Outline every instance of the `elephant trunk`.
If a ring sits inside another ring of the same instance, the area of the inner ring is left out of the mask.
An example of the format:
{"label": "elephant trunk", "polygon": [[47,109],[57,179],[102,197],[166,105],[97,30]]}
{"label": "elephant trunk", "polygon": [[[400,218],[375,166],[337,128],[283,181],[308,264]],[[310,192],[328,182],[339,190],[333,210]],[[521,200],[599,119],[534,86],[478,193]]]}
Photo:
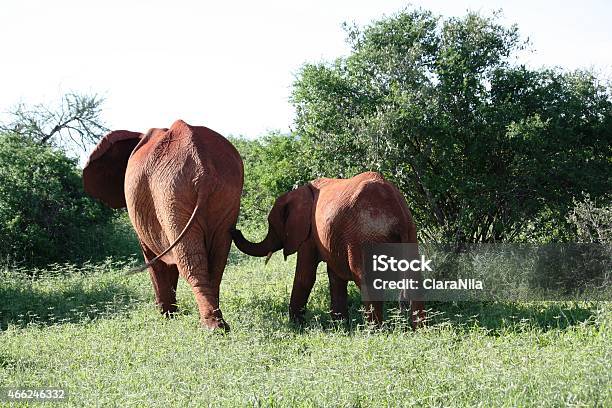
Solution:
{"label": "elephant trunk", "polygon": [[250,256],[261,257],[269,255],[278,250],[283,246],[279,243],[276,243],[272,232],[269,230],[265,238],[261,242],[257,243],[251,242],[245,238],[240,230],[234,230],[232,233],[232,237],[237,248],[242,252]]}

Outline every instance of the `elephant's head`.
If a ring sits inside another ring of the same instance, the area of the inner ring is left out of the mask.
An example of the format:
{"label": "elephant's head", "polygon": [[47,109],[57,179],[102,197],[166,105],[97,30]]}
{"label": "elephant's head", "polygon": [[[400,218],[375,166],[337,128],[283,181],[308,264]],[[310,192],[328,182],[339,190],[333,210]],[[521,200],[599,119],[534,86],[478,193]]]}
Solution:
{"label": "elephant's head", "polygon": [[238,249],[248,255],[260,257],[266,256],[270,257],[273,252],[283,249],[284,259],[298,250],[300,246],[308,237],[310,233],[312,217],[313,195],[310,185],[306,185],[280,196],[276,201],[268,216],[268,231],[266,237],[259,243],[250,242],[243,236],[240,230],[232,230],[232,236]]}
{"label": "elephant's head", "polygon": [[101,140],[91,154],[87,163],[83,170],[83,181],[85,192],[90,195],[101,200],[112,208],[122,208],[126,207],[124,188],[124,179],[128,160],[133,150],[144,136],[144,134],[122,130],[117,130],[109,133]]}

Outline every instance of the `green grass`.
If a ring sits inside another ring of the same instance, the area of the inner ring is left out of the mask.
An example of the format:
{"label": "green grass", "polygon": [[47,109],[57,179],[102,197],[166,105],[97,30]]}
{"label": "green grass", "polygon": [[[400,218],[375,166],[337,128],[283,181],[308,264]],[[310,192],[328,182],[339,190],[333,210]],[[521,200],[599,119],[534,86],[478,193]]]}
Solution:
{"label": "green grass", "polygon": [[326,276],[322,268],[310,301],[306,327],[298,328],[288,323],[286,310],[292,281],[293,261],[284,263],[277,254],[266,268],[261,259],[247,259],[234,254],[222,282],[222,309],[233,330],[227,336],[200,330],[194,299],[184,280],[180,281],[178,297],[180,312],[175,319],[164,319],[154,310],[152,289],[147,274],[125,275],[129,265],[116,262],[81,267],[59,266],[36,272],[36,279],[27,278],[25,271],[5,271],[0,277],[0,387],[64,387],[69,394],[68,406],[328,406],[612,406],[611,333],[612,309],[608,303],[531,303],[429,304],[431,320],[427,329],[411,332],[401,318],[389,312],[389,326],[383,330],[370,330],[362,324],[358,292],[351,288],[351,323],[344,325],[331,322],[327,314],[329,299]]}

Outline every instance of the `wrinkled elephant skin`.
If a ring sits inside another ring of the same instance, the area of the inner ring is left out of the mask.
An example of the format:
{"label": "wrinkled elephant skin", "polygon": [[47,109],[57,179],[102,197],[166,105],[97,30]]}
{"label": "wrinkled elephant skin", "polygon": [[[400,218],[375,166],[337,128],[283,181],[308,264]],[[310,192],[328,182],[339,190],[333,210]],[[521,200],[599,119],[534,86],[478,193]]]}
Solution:
{"label": "wrinkled elephant skin", "polygon": [[103,138],[91,154],[82,174],[86,192],[114,208],[126,207],[139,239],[155,291],[156,301],[164,315],[176,311],[176,288],[179,274],[190,284],[198,305],[201,323],[211,329],[228,329],[219,307],[219,288],[231,244],[230,230],[235,224],[238,216],[243,180],[243,165],[239,154],[228,140],[206,127],[191,126],[178,119],[169,129],[151,129],[145,134],[120,130],[111,132]]}
{"label": "wrinkled elephant skin", "polygon": [[[268,216],[269,229],[265,238],[259,243],[253,243],[244,238],[239,230],[232,230],[233,241],[241,251],[252,256],[266,256],[282,248],[285,257],[297,252],[297,262],[290,303],[290,317],[295,321],[301,321],[308,298],[315,282],[317,265],[322,261],[326,262],[330,287],[332,316],[339,318],[348,318],[347,285],[349,280],[353,280],[360,288],[363,276],[362,249],[364,243],[417,243],[416,227],[404,198],[398,189],[376,172],[366,172],[349,179],[339,179],[321,178],[283,195],[277,199]],[[382,302],[364,302],[368,319],[377,325],[382,323]],[[422,323],[424,316],[423,301],[411,301],[411,322],[414,328]]]}

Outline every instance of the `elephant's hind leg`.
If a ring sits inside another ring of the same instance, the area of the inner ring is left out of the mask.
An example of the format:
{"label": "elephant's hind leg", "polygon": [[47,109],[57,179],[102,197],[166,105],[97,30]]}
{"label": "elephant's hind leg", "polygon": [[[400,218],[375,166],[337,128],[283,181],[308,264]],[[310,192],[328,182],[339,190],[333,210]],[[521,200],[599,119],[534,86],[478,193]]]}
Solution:
{"label": "elephant's hind leg", "polygon": [[341,279],[328,265],[327,270],[330,288],[331,306],[331,315],[333,319],[348,319],[348,281]]}
{"label": "elephant's hind leg", "polygon": [[[178,269],[175,265],[168,265],[162,261],[158,260],[148,268],[152,283],[155,293],[156,303],[164,315],[169,316],[177,311],[176,298],[176,291],[179,274]],[[146,263],[155,258],[155,254],[151,251],[142,243],[141,244]]]}
{"label": "elephant's hind leg", "polygon": [[196,234],[189,234],[173,248],[173,253],[180,273],[187,281],[190,285],[194,294],[199,310],[201,324],[210,329],[218,329],[226,330],[230,329],[223,319],[221,311],[219,307],[219,293],[216,281],[210,272],[208,256],[202,239],[194,236]]}
{"label": "elephant's hind leg", "polygon": [[[209,250],[208,261],[208,265],[211,282],[211,289],[218,303],[220,298],[220,286],[222,278],[226,265],[232,241],[229,232],[229,227],[222,231],[222,235],[218,236],[212,244],[212,248]],[[229,330],[230,328],[228,324],[223,320],[225,325],[224,329]],[[221,311],[219,309],[219,316],[222,317]]]}
{"label": "elephant's hind leg", "polygon": [[[361,245],[350,245],[348,249],[348,260],[350,269],[356,284],[361,290],[362,279],[364,275],[362,265],[362,252]],[[362,300],[365,311],[365,315],[366,319],[369,323],[379,327],[382,325],[383,317],[383,308],[384,302],[380,301],[368,301]]]}

